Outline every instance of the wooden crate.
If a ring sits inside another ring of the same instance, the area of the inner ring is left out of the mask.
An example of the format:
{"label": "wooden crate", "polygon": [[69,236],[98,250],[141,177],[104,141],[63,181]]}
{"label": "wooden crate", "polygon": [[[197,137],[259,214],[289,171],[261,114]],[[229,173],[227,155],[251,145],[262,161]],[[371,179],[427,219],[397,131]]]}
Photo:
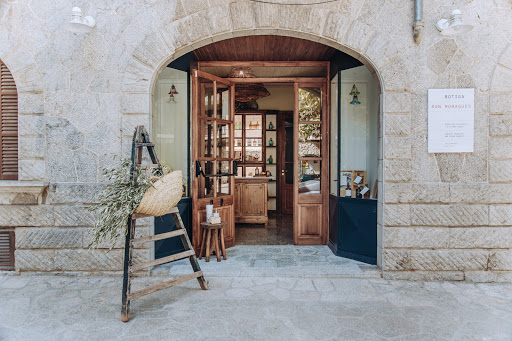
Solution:
{"label": "wooden crate", "polygon": [[[364,188],[365,184],[367,184],[367,171],[365,170],[340,170],[341,176],[347,176],[347,177],[350,181],[350,183],[352,191],[352,197],[355,197],[356,194],[355,187],[357,184],[353,181],[359,176],[363,177],[362,178],[358,185],[361,186],[361,189]],[[342,186],[341,190],[346,187],[346,184],[340,183],[340,186]]]}

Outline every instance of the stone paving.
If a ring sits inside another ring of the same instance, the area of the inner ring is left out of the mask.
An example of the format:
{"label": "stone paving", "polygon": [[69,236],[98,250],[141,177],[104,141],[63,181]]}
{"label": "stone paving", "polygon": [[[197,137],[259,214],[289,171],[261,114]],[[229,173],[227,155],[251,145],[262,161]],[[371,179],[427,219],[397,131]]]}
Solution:
{"label": "stone paving", "polygon": [[[379,272],[360,263],[328,255],[324,247],[291,247],[272,252],[270,247],[253,248],[251,254],[246,247],[231,248],[228,254],[228,261],[201,263],[209,284],[209,291],[201,290],[197,282],[191,281],[132,301],[131,320],[127,323],[120,322],[121,277],[71,277],[27,275],[17,276],[7,272],[0,273],[0,340],[140,340],[144,338],[158,340],[500,340],[512,340],[512,284],[476,284],[457,282],[416,282],[390,281],[379,278]],[[159,282],[185,266],[175,264],[157,269],[152,277],[134,278],[134,289]],[[279,266],[281,259],[300,260],[305,250],[316,251],[317,261],[302,259],[297,266]],[[336,267],[345,270],[327,271],[326,263],[335,260],[342,262]],[[238,271],[228,269],[241,264],[247,264]],[[256,262],[264,256],[271,262]]]}

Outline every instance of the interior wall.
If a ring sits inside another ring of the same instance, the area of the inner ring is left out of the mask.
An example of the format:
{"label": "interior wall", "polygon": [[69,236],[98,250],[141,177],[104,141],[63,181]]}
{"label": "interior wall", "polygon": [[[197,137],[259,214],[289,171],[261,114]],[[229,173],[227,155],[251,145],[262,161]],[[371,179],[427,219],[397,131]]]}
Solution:
{"label": "interior wall", "polygon": [[290,111],[294,111],[294,89],[293,84],[285,85],[271,85],[265,84],[266,89],[269,91],[270,95],[266,97],[261,98],[257,100],[259,110],[271,110]]}
{"label": "interior wall", "polygon": [[[367,183],[373,197],[374,184],[378,177],[378,127],[379,99],[378,90],[371,74],[365,66],[355,67],[341,72],[341,125],[340,138],[341,142],[340,149],[341,155],[340,170],[367,170]],[[352,97],[350,94],[354,83],[360,93],[358,97],[361,104],[357,105],[350,104]]]}
{"label": "interior wall", "polygon": [[[153,109],[152,132],[157,154],[162,165],[167,166],[172,170],[181,170],[183,174],[183,178],[187,180],[188,158],[187,149],[183,146],[189,146],[187,131],[187,122],[188,118],[187,107],[187,88],[188,76],[186,72],[169,68],[165,68],[161,73],[156,83],[153,101]],[[169,101],[169,92],[173,84],[178,93],[175,97],[175,101]]]}

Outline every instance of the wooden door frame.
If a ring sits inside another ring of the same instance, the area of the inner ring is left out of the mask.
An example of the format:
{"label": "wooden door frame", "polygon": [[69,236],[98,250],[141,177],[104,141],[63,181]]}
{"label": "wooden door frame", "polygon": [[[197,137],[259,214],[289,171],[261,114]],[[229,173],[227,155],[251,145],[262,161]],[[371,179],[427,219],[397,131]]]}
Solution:
{"label": "wooden door frame", "polygon": [[[286,170],[286,164],[285,160],[286,156],[286,147],[285,143],[286,139],[286,128],[285,126],[286,116],[291,116],[292,120],[294,116],[294,111],[279,111],[277,119],[277,159],[278,157],[277,164],[276,184],[278,192],[278,198],[279,198],[277,207],[280,213],[285,214],[283,204],[284,200],[286,199],[284,193],[285,180],[282,175]],[[291,213],[293,216],[293,208]],[[281,135],[281,128],[283,133]]]}
{"label": "wooden door frame", "polygon": [[[215,125],[218,123],[226,123],[230,124],[230,156],[228,161],[234,160],[234,117],[235,111],[234,102],[235,84],[229,80],[206,73],[199,70],[191,69],[192,81],[192,118],[191,122],[192,128],[192,171],[191,175],[192,207],[192,242],[197,254],[199,250],[201,239],[201,231],[199,217],[202,211],[206,209],[206,205],[213,201],[214,206],[220,206],[222,202],[227,205],[234,205],[234,177],[230,183],[230,195],[218,197],[216,188],[217,184],[217,178],[215,178],[214,189],[214,196],[209,198],[199,198],[199,188],[200,182],[198,177],[196,177],[196,161],[214,161],[213,169],[215,174],[217,167],[217,133],[216,126],[214,126],[213,153],[213,157],[209,158],[199,156],[199,129],[198,124],[200,119],[211,119]],[[213,112],[210,118],[200,114],[204,104],[201,100],[200,82],[197,78],[202,78],[207,79],[213,82]],[[230,120],[217,119],[217,83],[221,83],[229,88],[229,100]],[[234,227],[234,206],[233,208],[230,220]],[[230,161],[230,173],[234,173],[233,164]],[[234,234],[232,244],[234,245]],[[201,101],[201,105],[197,104]],[[219,161],[226,161],[224,159]]]}
{"label": "wooden door frame", "polygon": [[[329,122],[330,114],[329,110],[330,94],[329,79],[327,76],[322,83],[294,82],[295,105],[294,116],[294,147],[296,152],[294,152],[294,212],[293,216],[294,226],[294,245],[327,245],[328,241],[329,223],[329,162],[330,158],[329,141]],[[321,156],[317,159],[321,162],[320,185],[320,194],[299,195],[298,171],[299,163],[299,100],[298,95],[299,87],[320,87],[322,90],[322,114],[320,122],[312,122],[321,124],[321,146],[320,144]],[[299,204],[312,204],[320,200],[322,201],[321,218],[321,234],[319,238],[311,237],[299,238]]]}

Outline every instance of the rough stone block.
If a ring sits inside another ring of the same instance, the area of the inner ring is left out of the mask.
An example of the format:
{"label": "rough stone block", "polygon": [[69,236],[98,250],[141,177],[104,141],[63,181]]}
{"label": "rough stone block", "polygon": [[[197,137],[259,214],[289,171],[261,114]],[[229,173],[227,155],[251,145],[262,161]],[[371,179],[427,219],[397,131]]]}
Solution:
{"label": "rough stone block", "polygon": [[465,155],[464,164],[460,177],[461,182],[488,182],[488,158],[487,147],[484,148],[479,150],[477,149],[472,153],[468,153]]}
{"label": "rough stone block", "polygon": [[458,48],[456,42],[452,39],[443,39],[435,44],[429,49],[427,57],[427,66],[434,72],[438,75],[442,74],[448,65]]}
{"label": "rough stone block", "polygon": [[449,248],[458,249],[456,248],[469,249],[511,248],[512,248],[512,227],[471,227],[467,228],[452,228],[448,229],[449,239]]}
{"label": "rough stone block", "polygon": [[45,117],[46,129],[46,135],[47,143],[51,144],[55,144],[70,149],[75,149],[80,148],[83,144],[84,137],[82,133],[72,124],[66,119],[53,117]]}
{"label": "rough stone block", "polygon": [[445,228],[418,228],[402,227],[404,228],[396,227],[385,227],[384,246],[386,248],[447,248],[449,244],[449,229]]}
{"label": "rough stone block", "polygon": [[147,93],[126,93],[122,95],[122,105],[121,112],[125,114],[144,114],[149,115],[150,105],[149,101],[150,97]]}
{"label": "rough stone block", "polygon": [[455,203],[512,203],[512,184],[450,184],[450,202]]}
{"label": "rough stone block", "polygon": [[279,23],[278,21],[279,28],[293,30],[298,31],[302,24],[308,22],[311,11],[311,6],[281,6],[279,10]]}
{"label": "rough stone block", "polygon": [[98,198],[105,186],[104,184],[94,183],[90,184],[78,183],[53,183],[50,185],[49,198],[49,202],[53,204],[78,203],[88,204],[98,202]]}
{"label": "rough stone block", "polygon": [[512,282],[512,271],[467,271],[463,274],[465,274],[465,281],[469,282],[478,283],[508,283]]}
{"label": "rough stone block", "polygon": [[491,91],[495,91],[508,92],[512,91],[512,70],[511,70],[499,65],[497,65],[492,78]]}
{"label": "rough stone block", "polygon": [[449,184],[415,184],[393,183],[387,183],[385,186],[386,189],[385,196],[386,203],[450,203],[450,188]]}
{"label": "rough stone block", "polygon": [[98,155],[84,148],[82,148],[73,152],[73,159],[76,171],[77,177],[77,182],[85,182],[94,183],[98,181],[97,177],[98,173]]}
{"label": "rough stone block", "polygon": [[53,211],[53,207],[48,205],[29,206],[13,205],[0,205],[0,226],[10,227],[37,226],[53,226],[55,221]]}
{"label": "rough stone block", "polygon": [[489,155],[491,158],[506,159],[512,159],[512,137],[489,137]]}
{"label": "rough stone block", "polygon": [[385,181],[410,181],[412,172],[411,167],[411,160],[384,160],[384,177]]}
{"label": "rough stone block", "polygon": [[265,3],[255,3],[255,26],[258,28],[274,28],[278,26],[279,18],[279,7],[277,4]]}
{"label": "rough stone block", "polygon": [[411,137],[398,137],[393,136],[389,137],[384,137],[384,154],[386,159],[392,159],[397,158],[406,159],[411,158]]}
{"label": "rough stone block", "polygon": [[460,179],[463,166],[464,162],[464,154],[451,154],[437,153],[435,155],[440,176],[442,182],[458,182]]}
{"label": "rough stone block", "polygon": [[411,94],[407,92],[399,92],[401,93],[393,92],[386,92],[385,95],[384,113],[410,113],[412,109],[412,105]]}
{"label": "rough stone block", "polygon": [[421,182],[436,182],[440,181],[439,170],[437,166],[437,162],[436,157],[432,155],[427,153],[426,149],[412,147],[412,181]]}
{"label": "rough stone block", "polygon": [[383,273],[383,278],[389,280],[396,280],[419,281],[464,281],[464,272],[460,271],[401,271],[387,271]]}
{"label": "rough stone block", "polygon": [[37,136],[44,135],[45,124],[44,123],[44,116],[40,115],[32,115],[26,114],[28,115],[18,115],[18,128],[19,136]]}
{"label": "rough stone block", "polygon": [[489,252],[485,250],[411,250],[410,255],[410,263],[411,269],[417,270],[436,271],[452,271],[457,270],[461,271],[472,270],[486,270],[489,254]]}
{"label": "rough stone block", "polygon": [[489,269],[492,270],[512,270],[512,250],[492,250],[494,251],[490,251],[489,258]]}
{"label": "rough stone block", "polygon": [[18,112],[22,114],[42,114],[44,111],[44,100],[42,95],[33,93],[22,92],[18,92]]}
{"label": "rough stone block", "polygon": [[153,73],[153,71],[146,65],[134,58],[132,58],[129,63],[126,71],[123,78],[122,92],[141,92],[148,93],[150,90],[150,85]]}
{"label": "rough stone block", "polygon": [[385,135],[390,136],[409,136],[411,132],[411,119],[410,115],[384,114],[385,125],[384,123],[385,129]]}
{"label": "rough stone block", "polygon": [[489,180],[492,182],[512,182],[512,160],[489,160]]}
{"label": "rough stone block", "polygon": [[[124,248],[125,239],[125,235],[121,234],[120,236],[116,238],[114,245],[108,240],[102,241],[97,247],[97,249],[117,249]],[[89,248],[94,239],[93,228],[85,228],[83,234],[83,241],[82,248]],[[149,226],[138,226],[139,218],[137,224],[135,231],[135,238],[139,238],[144,237],[149,235]],[[150,243],[136,244],[136,248],[141,249],[146,249],[150,247]]]}
{"label": "rough stone block", "polygon": [[350,16],[348,14],[332,11],[327,16],[326,24],[323,33],[325,37],[334,39],[336,41],[343,41],[346,33],[350,24],[351,20]]}
{"label": "rough stone block", "polygon": [[51,271],[55,270],[55,250],[15,250],[15,266],[17,270],[24,271]]}
{"label": "rough stone block", "polygon": [[45,141],[43,137],[19,137],[18,141],[19,155],[19,159],[38,158],[44,158],[45,154]]}
{"label": "rough stone block", "polygon": [[384,222],[383,222],[385,226],[407,226],[411,225],[411,219],[410,206],[401,204],[402,205],[385,205],[384,208]]}
{"label": "rough stone block", "polygon": [[71,206],[63,205],[57,205],[59,206],[54,206],[55,226],[89,226],[93,225],[94,219],[94,214],[88,210],[88,206],[81,206],[75,205]]}
{"label": "rough stone block", "polygon": [[140,125],[144,125],[148,130],[149,128],[149,116],[145,114],[142,114],[138,115],[123,115],[122,118],[122,135],[124,136],[128,136],[133,137],[134,129],[135,131],[136,126]]}
{"label": "rough stone block", "polygon": [[417,226],[483,226],[488,225],[489,219],[489,207],[484,205],[411,205],[410,209],[411,221],[412,225]]}
{"label": "rough stone block", "polygon": [[82,247],[83,229],[79,228],[16,228],[16,249],[48,249],[73,248]]}
{"label": "rough stone block", "polygon": [[254,27],[254,20],[255,16],[254,9],[254,2],[236,1],[238,2],[232,2],[229,4],[230,8],[231,19],[233,27],[233,30],[249,29]]}
{"label": "rough stone block", "polygon": [[229,14],[229,6],[227,5],[217,6],[209,9],[208,13],[206,15],[212,35],[230,31],[231,25]]}
{"label": "rough stone block", "polygon": [[93,77],[88,87],[88,90],[95,93],[119,93],[122,86],[123,77],[122,73],[102,70],[96,73]]}
{"label": "rough stone block", "polygon": [[489,134],[492,136],[512,136],[512,115],[493,115],[489,117]]}
{"label": "rough stone block", "polygon": [[489,225],[494,226],[512,226],[512,205],[490,205],[489,208]]}
{"label": "rough stone block", "polygon": [[[124,255],[124,250],[112,250],[109,252],[105,250],[96,250],[92,251],[84,250],[55,250],[55,270],[76,271],[122,271]],[[149,260],[149,253],[144,250],[134,250],[134,264]]]}
{"label": "rough stone block", "polygon": [[408,270],[410,267],[410,250],[402,249],[384,249],[382,253],[383,263],[382,270],[387,271]]}
{"label": "rough stone block", "polygon": [[38,159],[34,160],[19,160],[19,180],[45,180],[45,164],[44,160]]}
{"label": "rough stone block", "polygon": [[47,144],[46,167],[46,171],[48,175],[48,179],[52,182],[77,182],[75,163],[69,160],[73,160],[73,151],[67,148],[63,147],[53,144]]}
{"label": "rough stone block", "polygon": [[43,93],[43,86],[41,80],[41,75],[38,69],[34,64],[17,72],[16,84],[18,92],[22,92]]}
{"label": "rough stone block", "polygon": [[509,94],[490,94],[489,105],[490,103],[490,113],[493,114],[512,114],[512,94],[508,93]]}
{"label": "rough stone block", "polygon": [[356,51],[363,51],[366,47],[370,38],[373,36],[374,30],[371,26],[359,21],[353,21],[351,26],[347,34],[346,40],[346,44]]}

